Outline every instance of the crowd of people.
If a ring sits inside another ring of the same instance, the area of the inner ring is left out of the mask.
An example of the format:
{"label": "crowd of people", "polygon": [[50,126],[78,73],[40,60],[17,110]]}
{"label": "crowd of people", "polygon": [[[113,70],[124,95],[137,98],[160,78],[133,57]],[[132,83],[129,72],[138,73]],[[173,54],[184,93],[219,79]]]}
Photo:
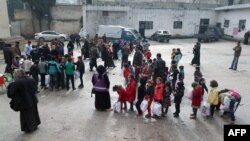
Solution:
{"label": "crowd of people", "polygon": [[[156,58],[152,58],[152,54],[149,48],[136,44],[131,41],[117,40],[109,43],[105,35],[99,38],[97,34],[93,40],[86,39],[81,49],[81,56],[74,58],[75,41],[79,47],[78,39],[72,39],[66,46],[67,51],[64,51],[64,42],[57,39],[55,39],[49,43],[39,42],[35,45],[28,41],[24,48],[24,53],[22,55],[18,41],[13,49],[9,43],[4,49],[4,56],[6,64],[5,73],[9,73],[16,77],[15,81],[8,86],[8,96],[12,99],[11,108],[17,111],[21,111],[21,117],[22,131],[29,132],[33,131],[40,123],[37,107],[38,100],[35,95],[38,91],[39,83],[42,90],[43,89],[57,90],[64,89],[70,90],[70,82],[71,80],[72,90],[76,90],[75,83],[75,78],[79,76],[80,80],[79,90],[84,87],[83,78],[85,71],[85,65],[84,60],[89,59],[89,63],[90,71],[96,70],[93,75],[92,80],[93,87],[92,94],[95,94],[95,108],[99,111],[112,110],[109,90],[111,86],[107,72],[108,67],[116,67],[114,60],[121,59],[121,69],[123,69],[124,85],[117,85],[113,86],[113,90],[119,94],[118,102],[121,102],[120,111],[127,110],[127,101],[129,105],[129,111],[134,111],[134,105],[137,110],[137,116],[142,118],[144,111],[141,106],[146,101],[146,107],[147,111],[146,118],[156,118],[165,117],[172,102],[175,102],[175,111],[172,116],[179,118],[182,99],[185,93],[185,75],[184,66],[180,64],[182,56],[181,48],[173,49],[171,53],[171,63],[169,67],[163,59],[161,53],[157,53]],[[210,105],[210,112],[207,116],[213,119],[214,109],[220,109],[221,103],[223,106],[225,97],[229,101],[228,110],[225,109],[223,114],[230,113],[231,120],[234,121],[235,103],[239,104],[241,100],[240,94],[234,90],[226,89],[221,91],[217,90],[218,84],[217,80],[213,80],[209,83],[211,88],[209,92],[205,83],[205,79],[200,70],[200,50],[201,46],[198,42],[194,47],[193,51],[194,55],[191,65],[195,65],[194,80],[192,84],[192,95],[191,99],[193,112],[190,116],[191,119],[197,119],[197,111],[202,105],[202,101],[207,101]],[[155,113],[154,104],[161,108],[160,114]],[[101,58],[105,65],[97,65],[97,58]],[[204,100],[203,96],[205,92],[209,93],[208,100]],[[26,89],[26,82],[33,87],[31,90]],[[129,61],[129,55],[133,55],[133,60]],[[27,98],[20,100],[20,95]]]}

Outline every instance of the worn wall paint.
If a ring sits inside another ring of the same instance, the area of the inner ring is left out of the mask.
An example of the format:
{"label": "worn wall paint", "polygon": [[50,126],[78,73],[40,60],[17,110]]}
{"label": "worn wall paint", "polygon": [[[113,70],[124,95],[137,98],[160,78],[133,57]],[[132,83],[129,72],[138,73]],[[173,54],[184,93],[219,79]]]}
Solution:
{"label": "worn wall paint", "polygon": [[7,6],[6,0],[0,0],[0,18],[1,16],[0,25],[0,38],[6,38],[10,37],[9,21],[8,15]]}

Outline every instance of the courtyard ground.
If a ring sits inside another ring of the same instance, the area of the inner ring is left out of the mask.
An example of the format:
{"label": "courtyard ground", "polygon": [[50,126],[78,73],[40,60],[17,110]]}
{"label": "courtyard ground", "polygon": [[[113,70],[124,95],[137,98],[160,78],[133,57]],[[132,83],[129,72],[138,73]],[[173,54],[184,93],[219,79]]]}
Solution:
{"label": "courtyard ground", "polygon": [[[91,80],[93,72],[89,72],[88,61],[85,61],[86,69],[86,73],[84,76],[84,88],[73,91],[62,90],[53,92],[46,90],[41,90],[38,95],[39,101],[38,105],[40,117],[42,122],[37,131],[30,134],[26,134],[20,131],[19,113],[12,111],[9,107],[9,100],[6,95],[5,88],[1,89],[0,100],[0,141],[223,141],[223,125],[230,123],[228,118],[221,118],[217,111],[213,120],[204,118],[199,111],[197,120],[192,120],[188,118],[192,111],[191,107],[191,103],[187,98],[183,97],[183,101],[181,105],[181,112],[179,118],[173,118],[172,113],[175,111],[174,104],[171,106],[166,118],[158,119],[154,119],[136,118],[136,112],[126,112],[119,114],[112,112],[99,112],[94,109],[94,98],[90,95],[92,87]],[[236,124],[250,124],[249,102],[250,98],[249,92],[250,90],[249,83],[250,85],[250,46],[243,45],[242,54],[239,60],[238,71],[229,70],[233,56],[233,48],[237,43],[222,40],[218,42],[206,43],[201,43],[201,71],[206,79],[207,84],[209,87],[209,81],[213,79],[217,80],[219,84],[219,89],[230,88],[238,90],[242,96],[242,101],[236,113]],[[193,56],[192,49],[196,41],[195,39],[180,39],[175,40],[171,40],[170,43],[164,43],[150,42],[150,49],[155,57],[158,52],[162,53],[163,58],[169,67],[170,63],[170,52],[172,48],[181,48],[183,56],[180,65],[184,65],[185,69],[185,83],[186,91],[191,88],[191,84],[193,81],[194,66],[189,65]],[[109,69],[108,73],[112,86],[116,84],[123,84],[124,81],[120,67],[120,61],[116,61],[117,68],[113,69]],[[118,95],[110,90],[112,103],[118,99]],[[3,73],[4,69],[3,61],[1,61],[1,68],[0,72]],[[74,54],[79,55],[80,50],[76,50]],[[103,64],[101,60],[98,60],[98,64]],[[76,85],[79,85],[79,80],[76,80]],[[208,99],[206,93],[204,99]],[[129,56],[131,61],[133,56]]]}

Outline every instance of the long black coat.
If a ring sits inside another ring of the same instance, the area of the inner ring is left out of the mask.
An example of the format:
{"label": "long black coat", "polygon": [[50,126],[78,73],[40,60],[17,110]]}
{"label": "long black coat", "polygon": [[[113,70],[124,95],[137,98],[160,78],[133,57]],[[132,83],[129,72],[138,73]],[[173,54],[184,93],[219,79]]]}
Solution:
{"label": "long black coat", "polygon": [[135,52],[133,60],[133,65],[140,66],[142,66],[143,55],[140,51],[136,51],[138,52]]}
{"label": "long black coat", "polygon": [[13,99],[17,98],[20,103],[20,109],[25,110],[26,110],[32,107],[38,103],[38,100],[36,96],[37,88],[35,81],[33,79],[26,76],[23,77],[16,80],[8,86],[8,90],[7,94],[9,98]]}
{"label": "long black coat", "polygon": [[12,62],[12,61],[14,57],[11,47],[4,47],[4,51],[3,49],[4,53],[4,57],[5,61],[6,64],[10,64],[11,66]]}

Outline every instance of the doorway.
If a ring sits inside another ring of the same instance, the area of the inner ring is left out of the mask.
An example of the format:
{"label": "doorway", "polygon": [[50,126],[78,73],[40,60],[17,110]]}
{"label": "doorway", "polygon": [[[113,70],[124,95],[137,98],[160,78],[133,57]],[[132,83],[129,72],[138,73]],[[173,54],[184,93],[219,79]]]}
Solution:
{"label": "doorway", "polygon": [[200,23],[199,32],[200,34],[205,32],[207,29],[209,25],[209,19],[200,19]]}
{"label": "doorway", "polygon": [[145,35],[146,22],[142,21],[139,21],[139,32],[141,35],[141,37],[144,37]]}

